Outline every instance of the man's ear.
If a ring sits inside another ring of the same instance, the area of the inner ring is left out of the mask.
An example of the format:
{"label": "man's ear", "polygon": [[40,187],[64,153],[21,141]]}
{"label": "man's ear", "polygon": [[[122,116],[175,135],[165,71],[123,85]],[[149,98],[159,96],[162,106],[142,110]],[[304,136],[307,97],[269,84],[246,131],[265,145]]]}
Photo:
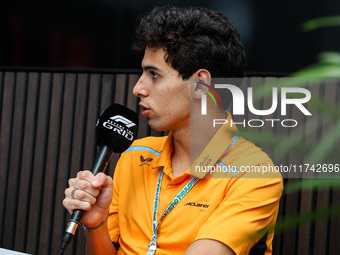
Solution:
{"label": "man's ear", "polygon": [[209,71],[205,69],[200,69],[194,73],[193,76],[195,78],[196,78],[202,82],[206,84],[210,85],[211,81],[211,75]]}
{"label": "man's ear", "polygon": [[203,85],[203,84],[207,84],[210,85],[211,81],[211,75],[209,71],[205,69],[200,69],[194,73],[192,77],[193,81],[194,82],[196,83],[195,86],[193,93],[193,98],[197,99],[201,99],[202,95],[206,93],[205,90],[208,90],[208,87]]}

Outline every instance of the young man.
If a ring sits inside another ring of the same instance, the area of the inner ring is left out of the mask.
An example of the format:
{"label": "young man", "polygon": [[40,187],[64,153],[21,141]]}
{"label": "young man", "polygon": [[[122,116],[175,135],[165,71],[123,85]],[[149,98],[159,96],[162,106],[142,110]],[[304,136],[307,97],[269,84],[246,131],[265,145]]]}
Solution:
{"label": "young man", "polygon": [[[212,77],[240,77],[244,76],[245,56],[236,27],[221,13],[201,8],[186,8],[164,7],[155,9],[141,20],[137,32],[137,37],[134,47],[145,52],[142,62],[143,73],[133,90],[134,95],[140,98],[141,114],[148,118],[148,124],[157,131],[171,130],[167,137],[149,137],[135,141],[127,151],[122,154],[115,171],[114,180],[102,173],[94,176],[88,171],[79,172],[76,178],[70,179],[63,203],[70,213],[76,209],[87,210],[82,222],[87,228],[87,254],[196,254],[271,254],[271,246],[282,188],[282,181],[279,175],[265,176],[270,178],[254,178],[253,173],[243,173],[238,170],[243,166],[257,166],[273,164],[266,154],[251,143],[237,136],[235,127],[212,128],[211,121],[215,118],[231,120],[230,113],[226,113],[220,108],[212,108],[204,123],[192,129],[191,125],[200,114],[189,110],[200,106],[202,95],[211,88],[209,84]],[[190,166],[217,166],[235,166],[237,170],[228,172],[221,178],[201,172],[190,171]]]}

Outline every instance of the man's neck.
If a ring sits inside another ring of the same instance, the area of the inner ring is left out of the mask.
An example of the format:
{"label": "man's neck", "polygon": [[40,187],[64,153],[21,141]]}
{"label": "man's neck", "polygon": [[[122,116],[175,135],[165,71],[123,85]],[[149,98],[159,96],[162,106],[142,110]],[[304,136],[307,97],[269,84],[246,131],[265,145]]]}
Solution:
{"label": "man's neck", "polygon": [[183,174],[190,166],[190,127],[187,127],[189,128],[178,130],[173,130],[173,153],[171,158],[172,168],[173,178],[176,178],[178,176]]}
{"label": "man's neck", "polygon": [[190,152],[190,164],[194,163],[194,162],[200,155],[204,149],[208,144],[221,126],[219,125],[214,125],[214,119],[220,119],[224,120],[226,118],[226,114],[223,110],[217,111],[212,112],[208,115],[202,116],[201,115],[197,116],[192,116],[191,121],[190,137],[191,139],[190,143],[191,147]]}
{"label": "man's neck", "polygon": [[[226,116],[225,112],[221,111],[216,111],[202,121],[201,116],[197,119],[191,119],[192,122],[187,127],[177,130],[173,130],[173,152],[171,160],[172,166],[172,172],[174,178],[182,174],[189,169],[191,164],[201,153],[207,144],[208,144],[219,128],[220,127],[213,127],[213,119],[216,118],[224,119]],[[193,124],[192,128],[189,127]]]}

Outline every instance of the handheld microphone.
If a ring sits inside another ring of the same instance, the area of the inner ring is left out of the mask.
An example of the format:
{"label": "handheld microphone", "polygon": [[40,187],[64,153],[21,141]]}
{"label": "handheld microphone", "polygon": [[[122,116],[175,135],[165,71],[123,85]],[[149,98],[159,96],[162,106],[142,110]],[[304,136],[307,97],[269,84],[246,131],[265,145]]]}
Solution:
{"label": "handheld microphone", "polygon": [[[138,129],[138,117],[135,112],[119,104],[113,104],[106,109],[100,116],[97,121],[95,132],[97,145],[100,147],[91,170],[94,176],[100,172],[104,172],[112,156],[113,152],[120,153],[124,152],[132,143],[135,138],[136,138]],[[74,211],[70,219],[63,237],[59,254],[61,255],[73,238],[83,215],[84,215],[85,211],[79,209]]]}

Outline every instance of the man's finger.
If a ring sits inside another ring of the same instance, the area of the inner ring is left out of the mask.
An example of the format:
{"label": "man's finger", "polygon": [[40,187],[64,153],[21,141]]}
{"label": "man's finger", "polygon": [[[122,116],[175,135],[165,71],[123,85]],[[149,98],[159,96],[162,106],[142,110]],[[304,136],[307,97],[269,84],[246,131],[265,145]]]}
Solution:
{"label": "man's finger", "polygon": [[83,170],[85,171],[79,171],[77,174],[77,178],[83,180],[88,180],[86,181],[91,182],[93,180],[94,176],[91,171],[87,170]]}
{"label": "man's finger", "polygon": [[65,197],[71,199],[79,200],[84,202],[88,202],[92,205],[95,204],[96,200],[96,198],[100,192],[99,190],[96,190],[96,192],[94,192],[94,195],[88,193],[88,192],[75,188],[71,187],[65,190]]}
{"label": "man's finger", "polygon": [[106,187],[104,186],[112,185],[112,179],[108,176],[103,173],[98,173],[93,179],[91,182],[92,187],[96,189],[97,188]]}

